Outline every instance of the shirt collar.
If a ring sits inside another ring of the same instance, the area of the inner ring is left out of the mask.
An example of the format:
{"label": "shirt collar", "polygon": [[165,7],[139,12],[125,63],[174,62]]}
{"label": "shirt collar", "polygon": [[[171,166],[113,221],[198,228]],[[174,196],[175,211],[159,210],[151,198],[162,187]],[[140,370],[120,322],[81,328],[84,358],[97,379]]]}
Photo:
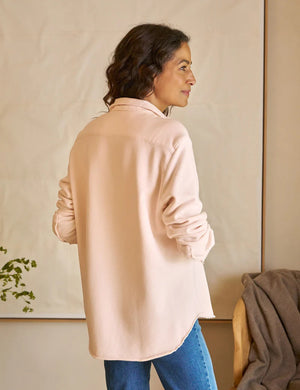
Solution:
{"label": "shirt collar", "polygon": [[117,109],[122,107],[126,109],[134,108],[135,107],[139,107],[146,110],[152,111],[154,114],[163,118],[167,118],[167,116],[162,113],[155,105],[146,100],[134,98],[125,97],[121,97],[116,99],[112,105],[110,105],[109,110],[110,111],[116,108]]}

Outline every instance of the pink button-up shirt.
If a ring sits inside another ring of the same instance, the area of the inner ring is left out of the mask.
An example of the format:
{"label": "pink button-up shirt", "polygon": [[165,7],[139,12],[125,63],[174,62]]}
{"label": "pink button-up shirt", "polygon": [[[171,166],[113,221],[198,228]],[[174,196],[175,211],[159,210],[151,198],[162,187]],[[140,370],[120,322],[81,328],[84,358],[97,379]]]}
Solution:
{"label": "pink button-up shirt", "polygon": [[92,356],[99,359],[144,361],[170,354],[182,345],[197,318],[214,318],[203,263],[214,244],[214,235],[200,201],[198,180],[191,139],[185,127],[178,121],[165,116],[158,108],[148,101],[131,98],[118,98],[108,112],[93,120],[79,133],[70,153],[68,175],[59,182],[57,209],[53,217],[53,230],[60,240],[73,244],[77,243],[80,266],[84,304],[89,336],[89,351]]}

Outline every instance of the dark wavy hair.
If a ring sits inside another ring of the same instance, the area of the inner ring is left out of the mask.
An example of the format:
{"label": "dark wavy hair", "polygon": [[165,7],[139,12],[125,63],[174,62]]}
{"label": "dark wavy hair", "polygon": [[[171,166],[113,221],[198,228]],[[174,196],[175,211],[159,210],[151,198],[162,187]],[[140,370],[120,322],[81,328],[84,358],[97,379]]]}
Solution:
{"label": "dark wavy hair", "polygon": [[[185,42],[189,42],[190,37],[178,29],[174,29],[164,24],[152,24],[148,23],[138,25],[132,28],[119,43],[116,48],[113,55],[112,61],[106,70],[108,92],[103,99],[105,104],[108,108],[118,97],[129,97],[142,99],[153,90],[153,84],[154,78],[162,72],[164,64],[172,58],[176,50],[180,48],[181,44]],[[169,113],[169,106],[162,112],[167,116]]]}

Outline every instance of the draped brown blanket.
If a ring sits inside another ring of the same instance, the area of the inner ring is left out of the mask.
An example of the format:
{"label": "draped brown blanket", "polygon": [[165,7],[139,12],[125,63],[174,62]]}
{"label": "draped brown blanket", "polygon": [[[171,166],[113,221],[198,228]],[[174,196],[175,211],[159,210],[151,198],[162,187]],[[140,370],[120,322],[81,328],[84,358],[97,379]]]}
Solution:
{"label": "draped brown blanket", "polygon": [[300,315],[299,311],[300,289],[300,271],[282,269],[256,274],[243,274],[242,281],[245,287],[242,297],[246,306],[248,325],[252,340],[249,355],[249,363],[237,388],[239,390],[271,390],[300,389]]}

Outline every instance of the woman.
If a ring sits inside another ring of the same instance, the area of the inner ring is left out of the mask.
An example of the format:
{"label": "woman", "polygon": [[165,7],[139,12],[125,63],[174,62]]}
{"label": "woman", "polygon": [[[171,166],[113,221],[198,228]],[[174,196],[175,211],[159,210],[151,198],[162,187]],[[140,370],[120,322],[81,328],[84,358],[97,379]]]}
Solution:
{"label": "woman", "polygon": [[113,59],[106,72],[109,90],[104,99],[109,111],[91,121],[78,135],[71,151],[67,176],[60,181],[58,208],[53,217],[53,230],[60,240],[73,244],[77,242],[85,311],[89,335],[89,351],[93,357],[104,360],[107,388],[115,390],[121,389],[140,390],[149,389],[150,366],[152,362],[165,389],[207,390],[216,388],[212,364],[198,321],[199,317],[212,318],[213,314],[203,264],[214,243],[214,236],[198,194],[198,180],[191,140],[185,127],[176,120],[168,118],[170,106],[187,106],[190,91],[195,82],[191,66],[191,53],[188,45],[189,39],[183,32],[164,25],[142,24],[131,29],[116,47]]}

